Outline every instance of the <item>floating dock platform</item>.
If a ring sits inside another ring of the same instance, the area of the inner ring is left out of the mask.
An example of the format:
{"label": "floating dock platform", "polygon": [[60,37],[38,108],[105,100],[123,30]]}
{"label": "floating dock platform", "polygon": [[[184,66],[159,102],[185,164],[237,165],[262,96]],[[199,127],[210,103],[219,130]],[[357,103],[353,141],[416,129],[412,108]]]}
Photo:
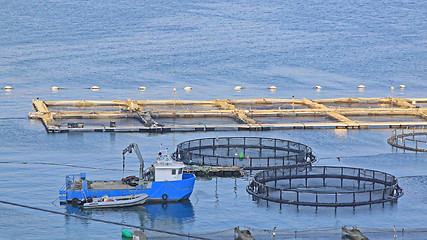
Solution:
{"label": "floating dock platform", "polygon": [[244,175],[243,169],[239,167],[235,166],[230,167],[212,166],[187,165],[185,169],[184,167],[184,172],[196,175],[198,177],[210,177],[214,176],[221,177],[240,177]]}
{"label": "floating dock platform", "polygon": [[427,98],[387,98],[343,98],[310,100],[306,99],[269,99],[265,98],[255,99],[198,101],[194,100],[133,100],[93,101],[89,100],[71,101],[51,101],[33,100],[34,113],[29,113],[29,119],[38,119],[42,121],[48,133],[81,132],[141,132],[158,133],[208,131],[256,131],[298,129],[352,129],[387,128],[427,127]]}

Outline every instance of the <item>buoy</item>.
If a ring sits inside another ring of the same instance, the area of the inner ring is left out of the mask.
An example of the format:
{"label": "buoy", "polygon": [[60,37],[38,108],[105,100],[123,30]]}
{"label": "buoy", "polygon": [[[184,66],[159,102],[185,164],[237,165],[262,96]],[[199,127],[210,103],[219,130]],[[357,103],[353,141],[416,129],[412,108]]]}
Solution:
{"label": "buoy", "polygon": [[7,91],[10,91],[14,88],[10,86],[6,86],[3,88]]}
{"label": "buoy", "polygon": [[407,88],[405,87],[407,86],[403,85],[398,86],[401,88],[399,89],[402,89]]}
{"label": "buoy", "polygon": [[[135,239],[142,240],[147,239],[145,235],[142,231],[138,230],[139,231],[134,231],[132,235],[132,239],[134,239],[137,240]],[[163,208],[163,205],[162,206]]]}
{"label": "buoy", "polygon": [[127,229],[123,229],[122,232],[122,236],[129,238],[132,238],[133,234],[132,231],[131,231]]}
{"label": "buoy", "polygon": [[363,85],[359,85],[358,88],[360,89],[362,89],[367,88]]}
{"label": "buoy", "polygon": [[251,234],[249,230],[240,230],[239,227],[235,227],[234,229],[234,233],[237,238],[235,239],[244,240],[255,240],[255,239]]}
{"label": "buoy", "polygon": [[59,89],[59,87],[55,86],[54,85],[51,89],[54,91],[60,90]]}
{"label": "buoy", "polygon": [[351,239],[365,240],[368,239],[367,237],[360,232],[361,231],[354,227],[351,230],[345,226],[343,226],[342,229],[342,235],[343,235],[348,238]]}
{"label": "buoy", "polygon": [[276,90],[278,88],[275,86],[271,86],[267,89],[270,89],[272,91]]}
{"label": "buoy", "polygon": [[317,90],[321,90],[323,88],[320,86],[315,86],[316,91]]}
{"label": "buoy", "polygon": [[238,86],[234,87],[234,90],[242,90],[244,88],[241,86]]}
{"label": "buoy", "polygon": [[98,86],[93,86],[92,85],[91,90],[96,91],[100,89]]}
{"label": "buoy", "polygon": [[187,86],[188,87],[186,87],[183,89],[187,91],[192,90],[192,87]]}
{"label": "buoy", "polygon": [[146,87],[142,86],[140,87],[139,88],[140,91],[145,91],[146,89]]}

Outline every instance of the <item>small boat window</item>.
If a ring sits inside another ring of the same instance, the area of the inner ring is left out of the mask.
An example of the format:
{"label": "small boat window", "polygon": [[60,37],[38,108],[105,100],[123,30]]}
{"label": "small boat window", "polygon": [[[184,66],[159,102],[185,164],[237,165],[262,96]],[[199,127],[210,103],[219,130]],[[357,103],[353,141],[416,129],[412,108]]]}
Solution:
{"label": "small boat window", "polygon": [[176,169],[172,169],[172,175],[176,175]]}
{"label": "small boat window", "polygon": [[182,174],[183,170],[182,168],[179,168],[178,174]]}

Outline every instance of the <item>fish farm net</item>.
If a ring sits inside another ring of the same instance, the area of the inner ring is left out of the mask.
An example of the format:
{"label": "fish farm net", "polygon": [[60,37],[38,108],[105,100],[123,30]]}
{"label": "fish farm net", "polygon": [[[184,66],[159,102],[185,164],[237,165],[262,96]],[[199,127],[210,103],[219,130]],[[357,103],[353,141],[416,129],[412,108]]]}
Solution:
{"label": "fish farm net", "polygon": [[397,131],[398,129],[393,130],[392,135],[387,141],[391,146],[405,150],[408,150],[418,152],[427,152],[427,130],[423,128],[415,128],[415,127],[411,129],[400,129],[402,133],[398,134]]}
{"label": "fish farm net", "polygon": [[372,170],[356,168],[327,166],[314,166],[305,165],[301,166],[295,166],[276,169],[263,170],[255,175],[247,187],[247,192],[255,197],[274,202],[280,203],[306,206],[327,207],[342,207],[367,205],[378,203],[393,202],[403,195],[403,190],[398,186],[398,182],[396,177],[383,172]]}
{"label": "fish farm net", "polygon": [[219,166],[226,167],[237,166],[249,170],[258,170],[285,166],[302,165],[310,164],[316,160],[311,148],[303,144],[286,140],[270,138],[248,137],[223,137],[219,138],[210,138],[196,139],[183,142],[177,145],[177,149],[173,156],[176,160],[184,162],[186,164],[192,164],[206,166]]}

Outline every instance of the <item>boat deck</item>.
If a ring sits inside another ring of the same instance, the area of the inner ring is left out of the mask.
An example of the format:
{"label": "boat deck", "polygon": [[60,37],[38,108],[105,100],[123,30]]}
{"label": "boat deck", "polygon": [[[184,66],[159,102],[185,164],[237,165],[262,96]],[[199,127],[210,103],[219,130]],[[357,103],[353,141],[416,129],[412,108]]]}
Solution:
{"label": "boat deck", "polygon": [[[121,181],[92,181],[88,186],[89,189],[103,189],[101,190],[116,189],[122,190],[131,189],[137,189],[134,187],[130,186],[126,184]],[[143,183],[147,188],[151,188],[152,182],[145,182]]]}

